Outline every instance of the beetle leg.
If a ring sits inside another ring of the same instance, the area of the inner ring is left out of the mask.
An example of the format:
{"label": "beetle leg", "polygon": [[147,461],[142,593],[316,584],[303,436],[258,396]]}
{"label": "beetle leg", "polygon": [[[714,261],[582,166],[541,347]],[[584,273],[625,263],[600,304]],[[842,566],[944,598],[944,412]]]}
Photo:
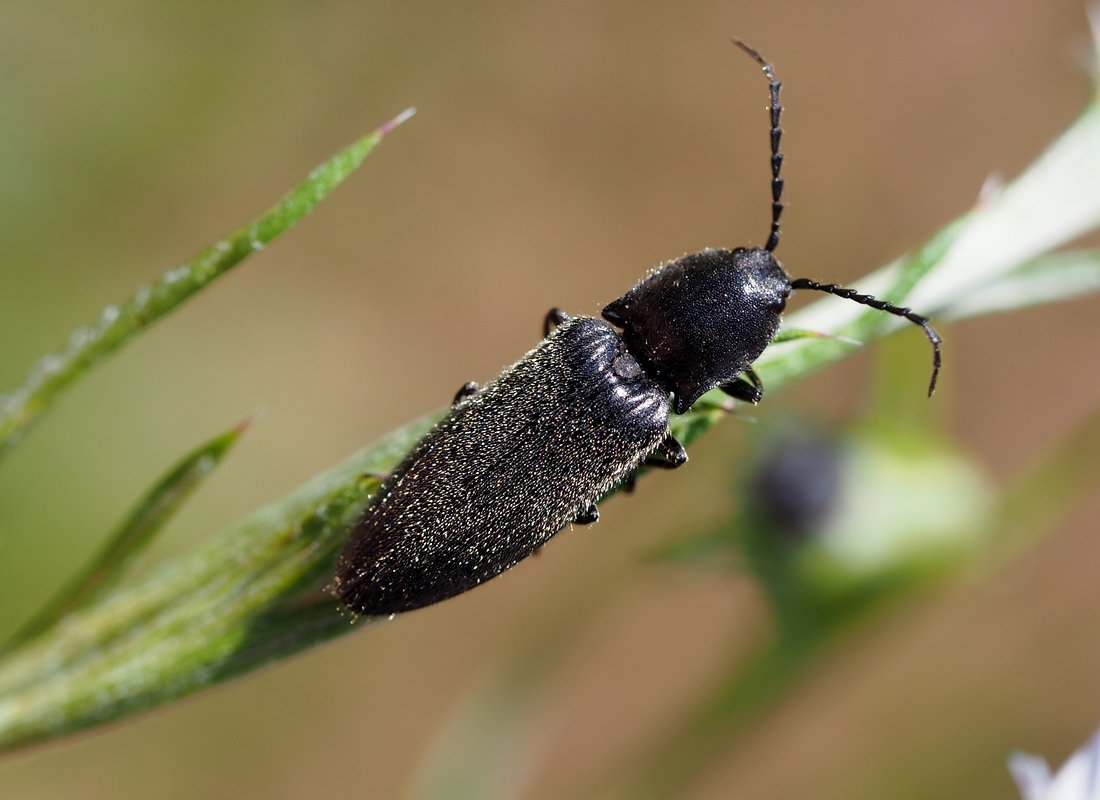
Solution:
{"label": "beetle leg", "polygon": [[[669,434],[658,448],[665,457],[657,457],[649,454],[641,463],[645,466],[661,469],[676,469],[688,461],[688,455],[681,443]],[[620,490],[628,494],[634,492],[638,476],[638,470],[634,469],[620,484]]]}
{"label": "beetle leg", "polygon": [[458,405],[463,400],[475,394],[479,391],[479,385],[472,381],[463,385],[455,394],[452,402],[452,406]]}
{"label": "beetle leg", "polygon": [[633,470],[622,482],[620,488],[624,493],[631,494],[635,491],[638,474],[637,470]]}
{"label": "beetle leg", "polygon": [[762,398],[764,393],[763,386],[759,378],[752,369],[748,368],[742,374],[751,384],[739,378],[727,384],[720,386],[721,390],[733,398],[754,404],[758,403]]}
{"label": "beetle leg", "polygon": [[594,504],[593,504],[573,520],[573,524],[582,525],[588,525],[597,522],[599,519],[599,512],[598,507]]}
{"label": "beetle leg", "polygon": [[549,310],[544,319],[543,332],[544,338],[549,335],[552,329],[571,319],[571,315],[556,307]]}
{"label": "beetle leg", "polygon": [[662,452],[665,458],[655,458],[651,456],[647,456],[643,463],[647,466],[665,469],[676,469],[688,461],[688,455],[682,444],[669,433],[658,449]]}

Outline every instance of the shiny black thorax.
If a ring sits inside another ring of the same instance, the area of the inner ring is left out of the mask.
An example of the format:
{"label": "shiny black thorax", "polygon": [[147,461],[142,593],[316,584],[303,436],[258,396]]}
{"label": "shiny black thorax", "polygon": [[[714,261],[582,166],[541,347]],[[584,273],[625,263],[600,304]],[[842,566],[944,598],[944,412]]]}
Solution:
{"label": "shiny black thorax", "polygon": [[716,387],[729,384],[750,367],[776,335],[791,286],[789,278],[772,254],[764,249],[705,249],[662,265],[602,311],[604,318],[623,329],[622,335],[628,349],[654,379],[675,396],[675,413],[684,414],[702,394]]}

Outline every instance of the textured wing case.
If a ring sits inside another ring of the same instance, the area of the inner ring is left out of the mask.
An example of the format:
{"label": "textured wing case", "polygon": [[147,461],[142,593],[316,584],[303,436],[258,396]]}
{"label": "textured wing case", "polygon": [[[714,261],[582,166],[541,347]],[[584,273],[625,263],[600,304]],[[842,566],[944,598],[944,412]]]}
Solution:
{"label": "textured wing case", "polygon": [[639,367],[614,329],[600,320],[576,316],[566,322],[484,390],[463,401],[425,437],[385,481],[341,556],[336,579],[337,592],[350,608],[372,616],[410,610],[461,593],[506,570],[535,551],[625,477],[665,439],[670,408],[668,396]]}

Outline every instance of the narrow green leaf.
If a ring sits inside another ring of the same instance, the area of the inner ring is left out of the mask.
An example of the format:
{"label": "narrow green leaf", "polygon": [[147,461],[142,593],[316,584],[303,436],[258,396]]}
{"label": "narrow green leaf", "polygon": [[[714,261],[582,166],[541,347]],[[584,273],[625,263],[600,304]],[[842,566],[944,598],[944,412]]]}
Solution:
{"label": "narrow green leaf", "polygon": [[171,517],[212,472],[251,423],[250,418],[232,429],[213,438],[180,460],[146,493],[111,535],[102,549],[81,572],[20,629],[3,650],[8,650],[41,634],[67,615],[88,604],[118,583],[134,560],[150,543]]}
{"label": "narrow green leaf", "polygon": [[322,589],[333,573],[336,554],[384,474],[436,421],[432,416],[408,425],[319,476],[281,500],[256,512],[191,556],[161,568],[140,585],[111,592],[63,618],[47,632],[10,653],[0,663],[0,752],[135,714],[212,685],[352,629],[351,620]]}
{"label": "narrow green leaf", "polygon": [[1003,313],[1052,302],[1072,299],[1100,290],[1100,250],[1086,250],[1049,255],[1027,263],[990,286],[979,289],[963,297],[946,311],[944,317],[954,320],[995,313]]}
{"label": "narrow green leaf", "polygon": [[[359,514],[378,481],[370,479],[329,495],[313,512],[282,528],[252,538],[238,530],[239,544],[220,540],[185,567],[186,578],[179,582],[169,569],[154,579],[156,604],[149,609],[148,584],[77,611],[62,620],[50,635],[34,640],[14,655],[0,672],[0,750],[21,746],[146,710],[284,656],[350,627],[349,619],[339,613],[337,601],[322,594],[318,586],[329,576],[341,534]],[[163,594],[164,585],[178,584],[173,598]],[[146,613],[135,617],[131,603]]]}
{"label": "narrow green leaf", "polygon": [[62,351],[43,357],[31,370],[21,386],[0,398],[0,455],[12,447],[35,420],[64,389],[96,363],[125,344],[150,325],[160,319],[253,253],[258,251],[293,226],[351,174],[387,133],[415,113],[409,109],[321,164],[271,208],[252,221],[199,253],[189,261],[167,272],[156,283],[141,288],[122,305],[106,307],[95,324],[74,331]]}
{"label": "narrow green leaf", "polygon": [[843,342],[856,347],[861,346],[862,342],[854,339],[832,335],[802,328],[791,328],[784,325],[780,330],[770,344],[777,344],[804,339],[810,339],[817,340],[830,339]]}

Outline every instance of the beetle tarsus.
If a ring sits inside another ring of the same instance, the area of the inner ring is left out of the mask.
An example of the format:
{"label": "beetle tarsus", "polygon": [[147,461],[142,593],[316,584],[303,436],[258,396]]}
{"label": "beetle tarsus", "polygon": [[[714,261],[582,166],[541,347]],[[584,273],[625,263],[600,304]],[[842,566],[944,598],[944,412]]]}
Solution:
{"label": "beetle tarsus", "polygon": [[742,377],[747,378],[751,383],[738,379],[719,387],[724,393],[734,398],[754,405],[760,402],[764,393],[762,384],[759,378],[750,367],[742,373]]}
{"label": "beetle tarsus", "polygon": [[688,455],[682,444],[673,436],[669,433],[658,448],[665,458],[657,458],[651,455],[646,458],[643,463],[647,466],[663,469],[675,469],[685,464],[688,460]]}
{"label": "beetle tarsus", "polygon": [[475,382],[471,381],[464,384],[456,393],[452,401],[452,406],[455,406],[464,400],[474,395],[479,391],[479,385]]}
{"label": "beetle tarsus", "polygon": [[593,504],[573,520],[573,524],[580,525],[589,525],[598,521],[600,517],[598,508],[595,504]]}
{"label": "beetle tarsus", "polygon": [[571,315],[559,308],[555,307],[548,311],[544,319],[543,330],[543,336],[544,338],[550,334],[553,329],[571,319]]}

